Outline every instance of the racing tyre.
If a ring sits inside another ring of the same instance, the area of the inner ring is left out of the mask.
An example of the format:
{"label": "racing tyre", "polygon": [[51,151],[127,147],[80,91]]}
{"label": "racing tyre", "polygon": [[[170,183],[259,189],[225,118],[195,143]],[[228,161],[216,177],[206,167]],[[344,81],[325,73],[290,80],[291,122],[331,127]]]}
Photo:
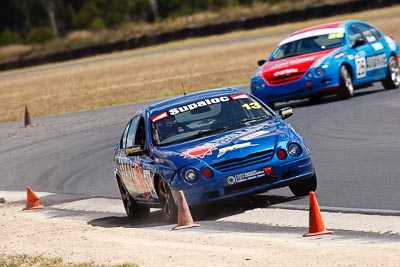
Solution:
{"label": "racing tyre", "polygon": [[382,82],[383,85],[385,89],[389,90],[390,89],[395,89],[399,88],[400,84],[400,70],[398,62],[396,58],[397,57],[392,56],[389,58],[388,71],[387,76]]}
{"label": "racing tyre", "polygon": [[296,197],[300,197],[309,195],[309,192],[314,191],[316,190],[317,186],[317,182],[316,175],[313,176],[305,180],[299,182],[295,184],[290,185],[289,187],[291,191]]}
{"label": "racing tyre", "polygon": [[147,207],[143,207],[139,206],[126,189],[125,187],[119,179],[117,179],[117,181],[121,196],[126,213],[128,217],[134,219],[141,218],[145,218],[149,216],[150,212],[150,208]]}
{"label": "racing tyre", "polygon": [[345,66],[341,66],[339,76],[339,92],[338,94],[341,99],[347,99],[352,97],[354,93],[354,88],[351,76],[348,70]]}
{"label": "racing tyre", "polygon": [[174,200],[169,186],[166,181],[162,178],[160,178],[158,182],[158,191],[159,197],[165,217],[170,223],[176,223],[177,221],[177,213],[178,215],[177,207]]}

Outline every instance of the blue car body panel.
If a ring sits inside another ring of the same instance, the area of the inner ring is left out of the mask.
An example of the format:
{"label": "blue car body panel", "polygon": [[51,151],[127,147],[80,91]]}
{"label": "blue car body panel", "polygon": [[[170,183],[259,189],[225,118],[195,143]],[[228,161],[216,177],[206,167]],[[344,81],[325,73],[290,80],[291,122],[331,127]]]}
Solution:
{"label": "blue car body panel", "polygon": [[[300,135],[262,102],[256,108],[261,108],[271,114],[269,118],[239,126],[232,129],[173,143],[158,146],[154,138],[154,122],[160,119],[168,112],[189,112],[185,110],[194,109],[198,106],[220,101],[232,101],[232,96],[240,95],[246,97],[252,97],[243,91],[233,88],[222,88],[190,94],[148,106],[136,112],[125,131],[129,140],[129,129],[135,125],[135,118],[143,118],[146,136],[145,152],[138,155],[128,155],[123,151],[125,133],[115,147],[114,160],[114,171],[115,177],[123,182],[127,190],[139,205],[158,207],[160,202],[157,190],[157,179],[164,179],[170,187],[175,198],[179,190],[183,190],[189,205],[196,205],[242,195],[263,192],[275,188],[286,186],[314,176],[315,172],[308,149]],[[277,154],[278,149],[288,150],[288,146],[293,143],[300,145],[301,155],[292,156],[289,152],[285,159],[278,159]],[[199,178],[194,182],[189,182],[183,177],[188,168],[198,173]],[[212,171],[212,177],[203,176],[204,170]],[[191,118],[199,115],[194,112]],[[199,120],[197,125],[203,122]]]}

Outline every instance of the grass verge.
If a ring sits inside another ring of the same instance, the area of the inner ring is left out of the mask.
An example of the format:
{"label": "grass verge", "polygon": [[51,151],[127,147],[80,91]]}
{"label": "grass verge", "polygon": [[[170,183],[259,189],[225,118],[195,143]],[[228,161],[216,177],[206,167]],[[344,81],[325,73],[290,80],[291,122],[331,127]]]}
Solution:
{"label": "grass verge", "polygon": [[[6,255],[2,254],[4,255],[0,255],[0,266],[17,267],[29,266],[46,267],[101,267],[107,265],[99,265],[92,262],[86,263],[64,263],[62,259],[58,257],[54,258],[50,258],[41,256],[29,256],[24,254],[12,255]],[[138,265],[129,263],[122,263],[124,264],[112,265],[112,267],[138,267]]]}

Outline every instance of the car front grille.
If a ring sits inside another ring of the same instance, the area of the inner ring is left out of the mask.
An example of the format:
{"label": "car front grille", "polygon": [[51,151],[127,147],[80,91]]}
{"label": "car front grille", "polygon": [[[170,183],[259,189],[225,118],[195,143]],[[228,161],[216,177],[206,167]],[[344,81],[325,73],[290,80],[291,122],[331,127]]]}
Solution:
{"label": "car front grille", "polygon": [[267,150],[251,154],[245,157],[232,159],[213,164],[211,166],[217,170],[221,172],[227,172],[233,170],[242,168],[244,166],[250,166],[270,161],[272,159],[273,155],[273,150],[271,149],[272,150]]}
{"label": "car front grille", "polygon": [[303,76],[305,72],[296,72],[298,73],[294,73],[286,75],[270,78],[267,79],[268,83],[272,85],[276,85],[286,83],[295,81],[299,79]]}

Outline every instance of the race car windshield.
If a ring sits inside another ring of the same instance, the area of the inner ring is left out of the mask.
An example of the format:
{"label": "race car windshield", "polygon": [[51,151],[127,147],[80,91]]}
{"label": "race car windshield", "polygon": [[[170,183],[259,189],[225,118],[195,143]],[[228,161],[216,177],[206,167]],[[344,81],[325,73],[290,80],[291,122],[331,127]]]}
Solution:
{"label": "race car windshield", "polygon": [[192,140],[234,129],[245,127],[254,123],[258,123],[272,118],[275,115],[271,113],[258,102],[246,94],[237,94],[206,99],[171,108],[167,111],[156,116],[152,117],[152,128],[153,140],[155,144],[160,146]]}
{"label": "race car windshield", "polygon": [[306,54],[317,52],[325,50],[339,47],[344,45],[344,33],[330,33],[326,34],[315,36],[299,39],[287,42],[284,42],[276,47],[273,51],[270,57],[270,61],[287,58],[296,56]]}

